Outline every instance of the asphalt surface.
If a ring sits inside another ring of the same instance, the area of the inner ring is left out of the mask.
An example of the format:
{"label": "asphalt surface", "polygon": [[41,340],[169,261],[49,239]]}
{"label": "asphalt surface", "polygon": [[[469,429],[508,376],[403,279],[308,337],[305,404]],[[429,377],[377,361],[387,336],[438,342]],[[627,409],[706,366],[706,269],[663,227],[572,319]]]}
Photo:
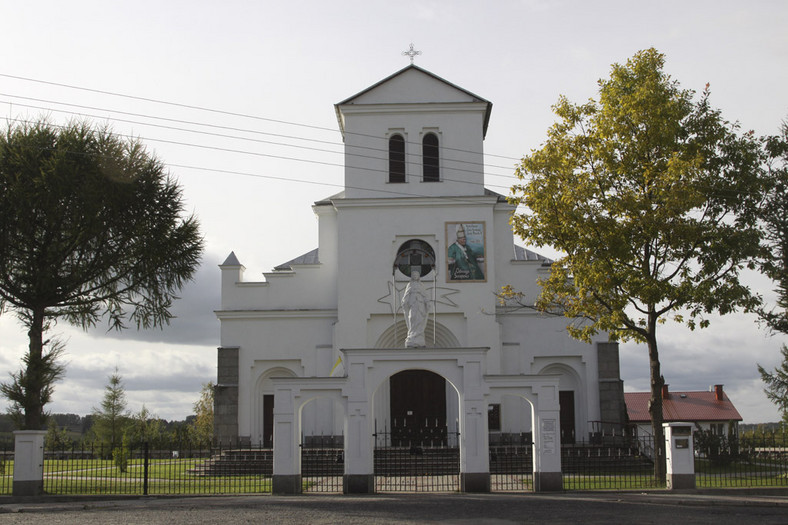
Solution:
{"label": "asphalt surface", "polygon": [[742,491],[729,491],[717,494],[659,492],[528,494],[425,494],[346,496],[341,495],[275,496],[265,495],[245,496],[118,498],[109,499],[45,498],[26,500],[0,496],[0,523],[33,525],[76,524],[92,525],[131,524],[227,524],[244,523],[267,524],[288,523],[311,524],[489,524],[532,523],[568,524],[716,524],[788,524],[788,490],[755,494]]}

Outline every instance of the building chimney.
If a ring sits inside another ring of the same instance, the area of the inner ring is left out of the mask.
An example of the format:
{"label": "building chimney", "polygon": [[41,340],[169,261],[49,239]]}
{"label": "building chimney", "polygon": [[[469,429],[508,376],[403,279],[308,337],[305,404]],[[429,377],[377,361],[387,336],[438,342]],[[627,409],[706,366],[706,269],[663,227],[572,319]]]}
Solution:
{"label": "building chimney", "polygon": [[668,389],[669,385],[667,384],[663,384],[662,389],[662,399],[669,399],[669,391]]}
{"label": "building chimney", "polygon": [[714,385],[715,395],[716,400],[719,401],[723,401],[723,385],[721,384],[716,384],[718,385]]}

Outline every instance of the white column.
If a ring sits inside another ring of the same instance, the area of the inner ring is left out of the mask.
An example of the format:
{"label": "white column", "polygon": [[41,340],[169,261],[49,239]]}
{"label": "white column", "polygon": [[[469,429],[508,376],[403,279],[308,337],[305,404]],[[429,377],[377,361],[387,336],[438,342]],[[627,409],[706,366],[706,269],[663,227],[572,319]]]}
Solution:
{"label": "white column", "polygon": [[14,432],[15,444],[13,483],[13,496],[38,496],[43,494],[44,439],[47,431],[39,430],[23,430]]}
{"label": "white column", "polygon": [[274,449],[272,491],[275,494],[296,494],[301,492],[301,477],[300,473],[301,459],[299,444],[299,421],[297,408],[294,401],[294,390],[289,387],[275,387],[274,402]]}
{"label": "white column", "polygon": [[374,493],[374,446],[373,441],[374,425],[371,409],[373,392],[368,392],[366,387],[368,364],[360,360],[349,360],[346,354],[347,370],[347,387],[346,392],[348,396],[345,435],[345,464],[344,493]]}
{"label": "white column", "polygon": [[467,360],[463,365],[462,369],[463,377],[463,390],[460,405],[461,416],[460,420],[461,488],[462,492],[490,492],[490,473],[489,464],[487,407],[484,395],[484,383],[482,372],[481,357]]}
{"label": "white column", "polygon": [[537,403],[535,409],[533,429],[534,449],[534,490],[538,492],[555,491],[562,491],[560,428],[560,416],[557,385],[544,385],[537,388]]}

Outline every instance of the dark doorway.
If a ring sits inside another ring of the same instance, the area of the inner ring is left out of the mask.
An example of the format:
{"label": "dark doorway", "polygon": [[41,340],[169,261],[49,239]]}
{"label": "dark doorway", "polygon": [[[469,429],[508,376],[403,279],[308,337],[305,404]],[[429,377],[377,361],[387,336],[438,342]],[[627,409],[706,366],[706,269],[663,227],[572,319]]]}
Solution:
{"label": "dark doorway", "polygon": [[575,416],[574,391],[559,391],[560,419],[561,444],[575,444]]}
{"label": "dark doorway", "polygon": [[273,447],[273,417],[274,395],[263,395],[263,440],[262,447]]}
{"label": "dark doorway", "polygon": [[398,446],[423,445],[425,440],[444,442],[446,434],[446,384],[444,378],[432,372],[423,370],[408,370],[393,375],[390,379],[390,404],[392,444]]}

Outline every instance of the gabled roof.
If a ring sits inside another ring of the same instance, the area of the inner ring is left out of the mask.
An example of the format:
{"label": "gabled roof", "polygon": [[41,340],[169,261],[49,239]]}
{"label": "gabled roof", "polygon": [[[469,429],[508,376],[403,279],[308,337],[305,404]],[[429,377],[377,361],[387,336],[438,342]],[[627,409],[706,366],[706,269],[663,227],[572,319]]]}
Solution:
{"label": "gabled roof", "polygon": [[544,265],[549,265],[554,261],[544,256],[526,248],[514,244],[514,260],[519,261],[540,261]]}
{"label": "gabled roof", "polygon": [[[723,400],[717,400],[715,391],[698,391],[676,392],[670,391],[668,398],[663,398],[663,422],[726,421],[739,421],[743,419],[726,394],[722,394]],[[629,421],[633,423],[643,423],[651,421],[648,407],[650,396],[650,392],[629,392],[624,395]]]}
{"label": "gabled roof", "polygon": [[483,127],[483,135],[485,137],[491,113],[492,103],[481,97],[438,76],[414,64],[411,64],[367,88],[336,104],[335,105],[337,115],[342,133],[344,134],[344,130],[340,113],[340,106],[353,104],[361,97],[375,90],[381,86],[408,72],[415,71],[434,79],[443,84],[458,91],[468,97],[470,102],[487,104]]}
{"label": "gabled roof", "polygon": [[318,249],[316,248],[298,257],[275,267],[274,270],[279,271],[285,271],[292,270],[294,265],[306,265],[319,264]]}

